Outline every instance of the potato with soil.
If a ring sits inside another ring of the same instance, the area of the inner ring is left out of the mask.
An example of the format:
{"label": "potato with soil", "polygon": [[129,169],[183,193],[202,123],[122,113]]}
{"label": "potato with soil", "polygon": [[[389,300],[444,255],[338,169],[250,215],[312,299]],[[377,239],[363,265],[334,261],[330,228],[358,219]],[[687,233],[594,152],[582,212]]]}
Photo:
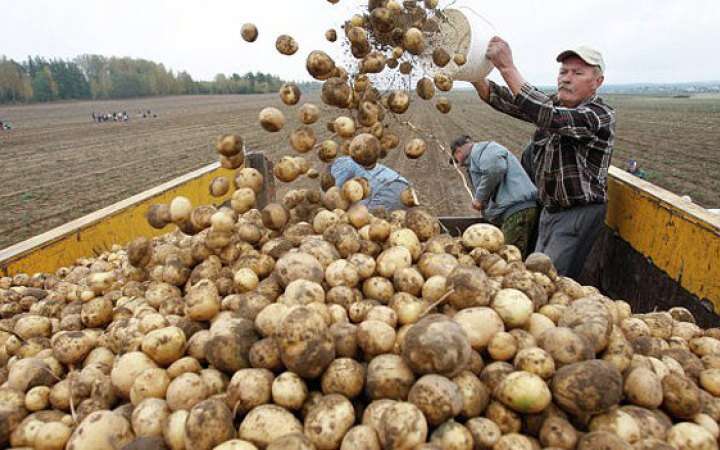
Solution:
{"label": "potato with soil", "polygon": [[426,49],[426,44],[424,36],[420,29],[412,27],[407,30],[403,36],[403,46],[406,50],[414,55],[419,55]]}
{"label": "potato with soil", "polygon": [[185,335],[181,329],[173,326],[174,327],[167,327],[151,331],[142,339],[142,351],[153,359],[160,366],[166,367],[181,357],[182,357],[185,351],[186,339]]}
{"label": "potato with soil", "polygon": [[350,144],[350,155],[354,161],[364,167],[372,168],[378,160],[380,152],[380,142],[377,137],[367,133],[363,133],[355,137]]}
{"label": "potato with soil", "polygon": [[368,365],[365,389],[368,397],[374,400],[382,399],[405,400],[415,380],[413,372],[400,356],[392,354],[386,354],[374,357]]}
{"label": "potato with soil", "polygon": [[441,425],[433,431],[430,440],[430,444],[420,447],[423,450],[428,449],[433,450],[437,449],[458,450],[469,450],[473,449],[474,441],[471,433],[465,426],[453,420],[449,420]]}
{"label": "potato with soil", "polygon": [[421,157],[427,150],[427,145],[424,140],[418,138],[414,138],[407,142],[404,149],[405,154],[407,158],[412,159],[417,159]]}
{"label": "potato with soil", "polygon": [[461,326],[456,322],[443,315],[433,314],[425,317],[411,327],[405,337],[405,344],[403,350],[403,358],[416,374],[428,374],[432,373],[452,377],[460,373],[469,362],[471,349],[467,335]]}
{"label": "potato with soil", "polygon": [[623,382],[621,374],[614,366],[606,362],[598,360],[592,360],[571,364],[558,370],[553,378],[551,387],[554,400],[562,409],[574,415],[597,414],[604,412],[617,405],[622,397]]}
{"label": "potato with soil", "polygon": [[303,427],[299,420],[292,414],[284,408],[274,405],[263,405],[255,408],[246,415],[239,426],[238,438],[249,441],[260,448],[265,448],[274,441],[285,436],[295,433],[303,434]]}
{"label": "potato with soil", "polygon": [[462,237],[462,241],[465,246],[472,249],[479,248],[483,248],[491,252],[497,252],[505,243],[504,236],[501,230],[494,226],[489,224],[475,224],[466,229]]}
{"label": "potato with soil", "polygon": [[522,371],[518,371],[510,374],[498,385],[493,395],[505,405],[517,412],[525,414],[535,414],[541,412],[549,405],[552,398],[551,393],[543,379],[534,374]]}
{"label": "potato with soil", "polygon": [[322,397],[319,401],[310,411],[305,420],[304,426],[305,434],[318,450],[331,450],[339,448],[343,438],[347,432],[353,425],[355,421],[355,411],[353,406],[347,398],[341,395],[336,394],[333,394]]}
{"label": "potato with soil", "polygon": [[335,349],[333,339],[322,316],[307,307],[297,307],[289,312],[284,318],[280,327],[276,332],[276,337],[280,350],[281,359],[288,369],[307,379],[318,378],[335,357]]}
{"label": "potato with soil", "polygon": [[689,419],[701,412],[703,404],[700,390],[695,383],[688,378],[674,373],[670,373],[662,378],[663,408],[676,418],[684,418]]}
{"label": "potato with soil", "polygon": [[408,109],[410,105],[410,97],[405,91],[401,90],[395,90],[389,95],[387,99],[388,107],[392,112],[397,114],[401,114],[405,113]]}
{"label": "potato with soil", "polygon": [[324,270],[318,259],[310,254],[302,252],[289,252],[278,259],[275,268],[275,272],[282,286],[288,286],[293,280],[302,279],[319,283],[323,281],[324,277]]}
{"label": "potato with soil", "polygon": [[346,434],[342,441],[340,448],[342,450],[381,450],[380,443],[376,432],[372,427],[365,425],[359,425],[351,428]]}
{"label": "potato with soil", "polygon": [[297,52],[299,47],[297,41],[289,35],[285,35],[283,34],[278,37],[276,41],[276,48],[281,54],[286,55],[292,55]]}
{"label": "potato with soil", "polygon": [[244,40],[251,43],[256,41],[258,34],[258,29],[254,24],[250,23],[244,23],[241,28],[241,35]]}
{"label": "potato with soil", "polygon": [[75,450],[116,450],[133,441],[134,435],[130,423],[123,417],[110,411],[105,410],[91,413],[84,419],[74,431],[69,439],[67,448]]}
{"label": "potato with soil", "polygon": [[425,442],[427,438],[428,428],[427,422],[423,414],[416,406],[411,403],[403,402],[397,402],[387,407],[383,413],[381,421],[378,425],[378,436],[383,449],[396,450],[410,449]]}
{"label": "potato with soil", "polygon": [[324,52],[315,50],[307,56],[306,66],[308,73],[316,79],[322,81],[332,77],[336,67],[334,60]]}
{"label": "potato with soil", "polygon": [[226,395],[225,399],[228,407],[235,413],[246,414],[255,407],[269,403],[272,395],[272,386],[274,379],[273,373],[266,369],[261,369],[253,368],[251,369],[243,369],[236,371],[227,387]]}
{"label": "potato with soil", "polygon": [[273,403],[293,411],[301,409],[308,396],[308,389],[306,384],[303,379],[293,372],[284,372],[275,378],[272,382],[271,390]]}
{"label": "potato with soil", "polygon": [[591,343],[585,338],[579,335],[569,328],[561,327],[557,327],[549,329],[542,333],[538,340],[538,346],[550,354],[558,368],[570,364],[586,360],[592,359],[594,355]]}
{"label": "potato with soil", "polygon": [[463,407],[463,396],[459,387],[448,378],[438,375],[425,375],[418,380],[410,390],[408,397],[408,401],[418,407],[423,412],[430,426],[436,426],[458,415],[461,411]]}
{"label": "potato with soil", "polygon": [[494,297],[492,303],[492,307],[503,320],[506,325],[511,328],[522,327],[529,323],[533,313],[533,303],[523,292],[515,289],[501,289]]}
{"label": "potato with soil", "polygon": [[605,305],[602,302],[591,297],[579,299],[571,304],[565,311],[561,317],[558,326],[563,327],[567,327],[579,334],[587,338],[593,345],[595,353],[600,352],[606,348],[613,329],[613,319]]}
{"label": "potato with soil", "polygon": [[266,107],[260,112],[259,117],[259,121],[262,128],[269,132],[277,132],[283,128],[285,124],[285,118],[283,114],[279,109],[272,107]]}
{"label": "potato with soil", "polygon": [[482,269],[472,266],[458,265],[448,274],[446,286],[448,292],[451,292],[448,297],[448,302],[454,307],[459,310],[466,308],[479,307],[488,305],[490,301],[489,295],[490,291],[487,277]]}

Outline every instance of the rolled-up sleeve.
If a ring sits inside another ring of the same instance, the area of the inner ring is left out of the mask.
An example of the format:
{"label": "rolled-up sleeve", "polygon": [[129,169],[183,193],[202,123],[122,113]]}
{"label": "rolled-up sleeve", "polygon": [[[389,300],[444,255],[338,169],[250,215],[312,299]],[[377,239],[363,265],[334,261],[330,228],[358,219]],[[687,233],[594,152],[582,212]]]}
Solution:
{"label": "rolled-up sleeve", "polygon": [[497,189],[507,170],[507,161],[502,152],[498,151],[491,146],[478,156],[473,155],[471,162],[470,170],[474,179],[478,180],[475,195],[476,199],[483,202],[487,202]]}

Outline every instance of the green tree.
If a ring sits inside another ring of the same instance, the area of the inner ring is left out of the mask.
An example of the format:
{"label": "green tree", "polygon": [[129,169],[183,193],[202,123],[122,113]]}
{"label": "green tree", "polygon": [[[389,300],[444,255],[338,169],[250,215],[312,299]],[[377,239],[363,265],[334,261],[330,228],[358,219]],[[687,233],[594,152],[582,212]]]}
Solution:
{"label": "green tree", "polygon": [[58,89],[57,84],[53,78],[48,66],[46,66],[37,71],[32,81],[33,96],[33,100],[43,102],[55,100],[58,95]]}

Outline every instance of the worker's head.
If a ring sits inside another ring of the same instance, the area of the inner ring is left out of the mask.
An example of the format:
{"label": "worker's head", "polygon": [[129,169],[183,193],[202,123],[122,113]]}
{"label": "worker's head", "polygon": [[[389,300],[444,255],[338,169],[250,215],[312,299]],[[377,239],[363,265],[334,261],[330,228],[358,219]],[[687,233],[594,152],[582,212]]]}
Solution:
{"label": "worker's head", "polygon": [[576,48],[564,51],[558,55],[557,61],[561,63],[558,76],[558,99],[561,105],[567,107],[575,107],[595,94],[604,81],[605,64],[601,53],[584,45]]}
{"label": "worker's head", "polygon": [[471,137],[467,135],[461,135],[452,142],[450,147],[452,152],[453,158],[456,163],[463,164],[469,152],[473,145],[473,141]]}

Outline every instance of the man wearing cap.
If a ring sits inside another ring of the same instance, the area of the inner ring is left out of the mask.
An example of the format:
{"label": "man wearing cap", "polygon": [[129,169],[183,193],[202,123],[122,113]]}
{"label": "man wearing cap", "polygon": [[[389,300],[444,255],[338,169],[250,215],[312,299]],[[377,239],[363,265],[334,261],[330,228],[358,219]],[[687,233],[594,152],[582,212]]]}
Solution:
{"label": "man wearing cap", "polygon": [[483,216],[501,228],[505,236],[505,243],[515,245],[525,257],[534,250],[534,237],[538,216],[537,199],[537,190],[517,159],[510,151],[498,143],[490,141],[474,142],[470,136],[464,135],[454,140],[451,145],[454,161],[467,168],[474,191],[473,208],[483,212]]}
{"label": "man wearing cap", "polygon": [[560,274],[572,277],[578,276],[597,236],[601,230],[606,211],[608,171],[615,137],[615,111],[596,95],[604,80],[605,65],[601,53],[588,47],[580,47],[562,52],[557,58],[561,65],[558,77],[558,91],[556,95],[549,96],[527,83],[516,68],[509,45],[502,38],[494,37],[488,44],[487,57],[499,71],[508,87],[501,87],[486,79],[473,83],[481,98],[496,110],[536,125],[537,129],[527,150],[531,157],[533,176],[543,208],[541,213],[536,250],[550,256]]}

